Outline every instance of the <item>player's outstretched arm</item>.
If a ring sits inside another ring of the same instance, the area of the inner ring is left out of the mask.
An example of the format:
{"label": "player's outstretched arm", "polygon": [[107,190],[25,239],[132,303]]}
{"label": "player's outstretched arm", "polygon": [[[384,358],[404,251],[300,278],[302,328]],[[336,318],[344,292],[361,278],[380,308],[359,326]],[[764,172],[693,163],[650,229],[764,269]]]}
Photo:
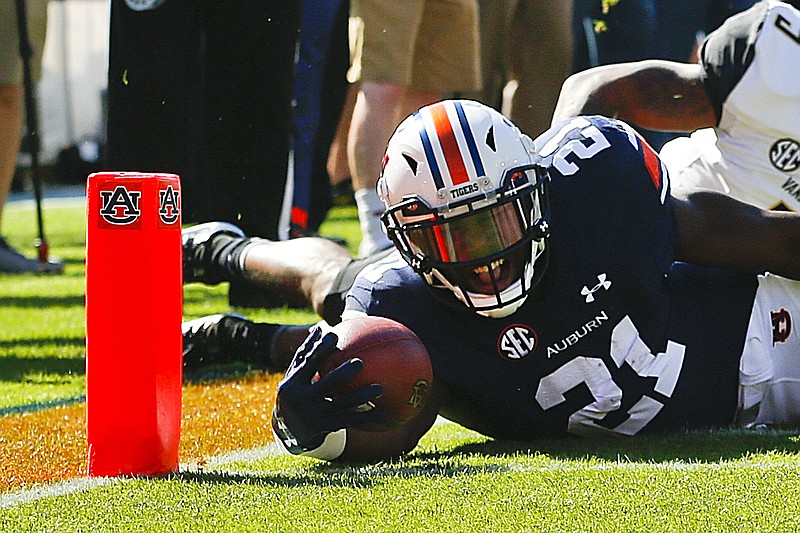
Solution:
{"label": "player's outstretched arm", "polygon": [[674,198],[675,211],[680,233],[680,246],[677,259],[697,264],[755,272],[767,271],[793,279],[800,279],[800,214],[781,211],[767,211],[739,201],[721,193],[699,190]]}
{"label": "player's outstretched arm", "polygon": [[704,72],[700,64],[689,64],[660,60],[643,61],[600,66],[574,74],[564,82],[552,120],[553,124],[574,116],[596,114],[620,119],[638,126],[657,131],[693,131],[700,128],[717,126],[717,117],[703,85]]}

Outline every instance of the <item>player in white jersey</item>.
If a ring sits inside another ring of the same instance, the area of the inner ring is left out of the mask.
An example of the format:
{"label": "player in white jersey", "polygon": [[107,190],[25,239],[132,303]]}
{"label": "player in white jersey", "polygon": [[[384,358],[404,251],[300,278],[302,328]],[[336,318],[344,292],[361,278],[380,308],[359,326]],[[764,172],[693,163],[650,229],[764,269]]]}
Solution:
{"label": "player in white jersey", "polygon": [[693,132],[690,137],[681,137],[666,144],[660,154],[669,169],[674,191],[702,188],[716,190],[765,209],[787,209],[800,212],[800,76],[800,1],[781,2],[771,0],[758,3],[748,10],[733,16],[707,37],[702,46],[699,65],[653,60],[604,66],[577,73],[565,81],[553,119],[554,123],[574,115],[600,114],[616,117],[651,130]]}

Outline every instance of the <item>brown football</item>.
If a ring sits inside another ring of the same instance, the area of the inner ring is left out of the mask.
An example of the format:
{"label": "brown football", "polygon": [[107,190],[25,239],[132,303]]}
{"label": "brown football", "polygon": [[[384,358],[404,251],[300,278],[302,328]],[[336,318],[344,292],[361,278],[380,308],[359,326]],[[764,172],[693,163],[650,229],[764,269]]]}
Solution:
{"label": "brown football", "polygon": [[407,327],[391,319],[374,316],[347,319],[331,329],[338,336],[337,347],[320,363],[319,374],[324,375],[350,359],[357,358],[363,361],[363,368],[341,393],[357,390],[374,383],[381,384],[385,393],[370,405],[365,405],[361,408],[377,408],[387,413],[389,419],[386,423],[362,426],[358,428],[373,431],[382,431],[408,423],[422,411],[426,403],[433,378],[432,366],[428,352],[420,339]]}

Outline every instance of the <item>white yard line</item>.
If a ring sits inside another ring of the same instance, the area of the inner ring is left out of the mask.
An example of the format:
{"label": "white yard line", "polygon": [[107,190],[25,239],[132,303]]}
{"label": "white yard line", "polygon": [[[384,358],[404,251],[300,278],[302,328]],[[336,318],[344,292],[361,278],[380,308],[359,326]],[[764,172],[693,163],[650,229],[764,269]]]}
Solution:
{"label": "white yard line", "polygon": [[74,479],[21,491],[5,494],[0,497],[0,509],[26,504],[45,498],[55,497],[74,494],[80,492],[86,491],[116,483],[124,482],[130,480],[125,478],[82,478]]}
{"label": "white yard line", "polygon": [[[85,185],[57,185],[52,187],[45,187],[42,193],[42,204],[44,208],[49,207],[70,207],[79,206],[85,204]],[[34,194],[31,190],[23,192],[12,192],[7,201],[7,206],[11,209],[32,209],[35,207]]]}
{"label": "white yard line", "polygon": [[[718,463],[708,462],[684,462],[679,460],[666,462],[633,462],[624,456],[620,456],[617,461],[593,465],[579,464],[572,462],[555,461],[546,465],[503,465],[489,466],[480,470],[495,469],[499,471],[520,472],[575,471],[638,470],[661,470],[690,471],[704,469],[718,470],[723,469],[754,468],[772,469],[781,468],[797,468],[797,461],[771,461],[764,463],[722,461]],[[119,483],[125,483],[137,479],[136,477],[100,477],[98,478],[78,478],[40,486],[30,489],[0,495],[0,509],[31,503],[46,498],[69,495]],[[280,450],[275,443],[258,448],[231,452],[212,457],[201,464],[194,462],[179,465],[179,471],[188,473],[205,472],[230,464],[240,462],[253,462],[281,454]],[[769,435],[797,435],[797,431],[787,430],[768,430]],[[754,430],[739,429],[720,430],[719,433],[735,434],[740,433],[752,434]],[[409,474],[420,473],[425,469],[410,466],[406,469]],[[335,468],[330,469],[330,473],[352,471],[351,467],[344,467],[340,470]],[[436,425],[449,422],[439,417]]]}
{"label": "white yard line", "polygon": [[[44,198],[42,202],[43,209],[51,208],[70,207],[79,207],[85,205],[85,198],[81,196],[79,197]],[[34,200],[24,199],[7,204],[10,210],[33,210],[35,206]]]}
{"label": "white yard line", "polygon": [[[42,499],[69,495],[92,490],[98,488],[120,483],[126,483],[136,479],[136,477],[85,477],[39,486],[33,488],[0,495],[0,509],[31,503]],[[206,471],[236,462],[254,462],[261,459],[277,455],[281,453],[277,445],[272,444],[254,449],[237,451],[223,454],[210,458],[201,467],[195,462],[187,463],[179,465],[179,472],[193,472]]]}

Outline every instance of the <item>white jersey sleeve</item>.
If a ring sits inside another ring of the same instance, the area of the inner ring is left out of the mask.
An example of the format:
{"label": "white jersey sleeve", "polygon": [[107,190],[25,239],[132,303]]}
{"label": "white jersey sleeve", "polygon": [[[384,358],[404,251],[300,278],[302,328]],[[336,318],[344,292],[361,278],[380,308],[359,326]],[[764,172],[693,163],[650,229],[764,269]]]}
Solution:
{"label": "white jersey sleeve", "polygon": [[701,54],[701,61],[706,73],[705,85],[709,96],[716,109],[719,123],[712,136],[708,132],[665,145],[662,155],[672,175],[673,187],[676,191],[701,187],[715,189],[764,208],[785,208],[800,212],[800,77],[800,11],[786,3],[770,0],[730,18],[706,39]]}

